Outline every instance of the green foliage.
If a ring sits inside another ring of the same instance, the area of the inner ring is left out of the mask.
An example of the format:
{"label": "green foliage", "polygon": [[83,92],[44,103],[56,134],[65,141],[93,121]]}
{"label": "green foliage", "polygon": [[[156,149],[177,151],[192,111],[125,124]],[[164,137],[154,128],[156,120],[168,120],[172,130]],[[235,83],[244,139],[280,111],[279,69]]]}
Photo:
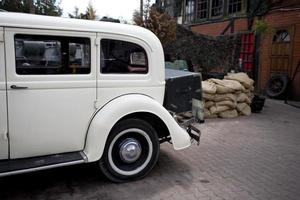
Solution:
{"label": "green foliage", "polygon": [[251,0],[249,1],[248,2],[248,10],[249,8],[248,14],[250,17],[259,16],[261,16],[265,14],[269,11],[271,5],[270,1],[266,0]]}
{"label": "green foliage", "polygon": [[96,11],[96,10],[90,2],[89,4],[85,12],[86,13],[81,13],[79,12],[79,8],[77,7],[75,7],[73,12],[71,15],[70,13],[68,14],[70,18],[83,19],[91,20],[95,20],[97,18]]}
{"label": "green foliage", "polygon": [[87,8],[86,13],[87,19],[91,20],[95,20],[97,16],[96,15],[96,10],[90,2]]}
{"label": "green foliage", "polygon": [[62,10],[59,6],[60,2],[56,0],[35,0],[37,1],[31,0],[2,0],[0,3],[0,9],[1,9],[12,12],[17,12],[28,13],[44,15],[57,16],[61,16],[62,14]]}
{"label": "green foliage", "polygon": [[58,5],[60,4],[55,1],[57,0],[37,0],[34,5],[35,9],[35,14],[47,15],[52,16],[61,16],[62,14],[62,10]]}
{"label": "green foliage", "polygon": [[135,11],[133,18],[134,24],[144,27],[152,31],[160,40],[163,45],[165,45],[174,41],[176,37],[176,21],[169,16],[169,15],[164,12],[159,11],[159,10],[154,7],[151,7],[148,12],[149,13],[145,13],[143,19],[141,16],[138,11]]}
{"label": "green foliage", "polygon": [[181,15],[182,5],[182,0],[174,0],[174,16],[177,17]]}
{"label": "green foliage", "polygon": [[23,0],[2,0],[0,3],[0,9],[5,9],[3,10],[14,12],[18,12],[29,13],[30,10],[29,1]]}
{"label": "green foliage", "polygon": [[75,6],[74,9],[73,13],[71,15],[70,13],[68,14],[70,18],[81,19],[83,18],[83,13],[79,13],[79,8]]}
{"label": "green foliage", "polygon": [[274,32],[274,29],[270,26],[263,20],[256,20],[253,28],[254,33],[258,35],[260,34],[262,35]]}

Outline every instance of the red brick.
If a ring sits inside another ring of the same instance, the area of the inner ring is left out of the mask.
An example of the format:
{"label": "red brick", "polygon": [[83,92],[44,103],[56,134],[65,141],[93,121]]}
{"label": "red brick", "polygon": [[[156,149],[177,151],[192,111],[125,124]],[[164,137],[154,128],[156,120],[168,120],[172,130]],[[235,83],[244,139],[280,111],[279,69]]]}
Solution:
{"label": "red brick", "polygon": [[[230,20],[225,20],[227,21],[208,23],[204,24],[200,24],[191,26],[191,30],[194,32],[211,36],[218,36],[223,32],[230,22]],[[240,19],[236,19],[235,22],[235,28],[234,26],[235,32],[246,31],[247,29],[247,20],[246,18],[242,18]],[[228,34],[230,33],[230,29],[225,33]]]}
{"label": "red brick", "polygon": [[[288,71],[290,77],[291,77],[295,69],[300,58],[300,10],[292,9],[288,11],[278,10],[273,10],[264,16],[263,15],[263,20],[265,20],[269,26],[275,30],[282,29],[286,29],[290,31],[291,35],[292,43],[291,45],[292,49],[292,53],[290,61],[290,65]],[[259,48],[260,53],[259,68],[259,89],[264,90],[267,82],[270,77],[271,53],[274,33],[264,35]],[[191,26],[191,30],[194,32],[203,34],[215,37],[220,35],[228,25],[230,22],[230,20],[226,20],[226,21],[201,24]],[[235,19],[235,23],[234,32],[242,32],[247,30],[247,18]],[[300,98],[300,72],[299,72],[292,86],[293,90],[293,95],[298,98]],[[284,4],[289,5],[295,1],[284,1]],[[226,33],[226,34],[230,34],[230,28]]]}

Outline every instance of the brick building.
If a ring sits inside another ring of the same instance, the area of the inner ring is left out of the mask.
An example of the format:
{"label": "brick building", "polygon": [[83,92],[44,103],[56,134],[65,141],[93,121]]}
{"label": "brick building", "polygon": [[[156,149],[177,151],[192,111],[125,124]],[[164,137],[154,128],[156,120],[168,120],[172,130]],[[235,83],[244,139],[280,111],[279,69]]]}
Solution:
{"label": "brick building", "polygon": [[[240,56],[243,62],[244,69],[253,73],[256,80],[258,89],[264,90],[270,77],[276,74],[285,74],[292,78],[300,58],[300,0],[230,0],[156,0],[157,5],[164,9],[171,15],[177,18],[178,23],[187,26],[194,32],[212,36],[217,36],[225,34],[244,33],[242,37],[241,51]],[[263,20],[272,31],[264,34],[259,37],[255,37],[252,30],[256,20]],[[295,79],[292,84],[293,96],[300,100],[300,72],[298,72]],[[260,11],[265,8],[266,12]],[[254,10],[256,13],[254,16]]]}

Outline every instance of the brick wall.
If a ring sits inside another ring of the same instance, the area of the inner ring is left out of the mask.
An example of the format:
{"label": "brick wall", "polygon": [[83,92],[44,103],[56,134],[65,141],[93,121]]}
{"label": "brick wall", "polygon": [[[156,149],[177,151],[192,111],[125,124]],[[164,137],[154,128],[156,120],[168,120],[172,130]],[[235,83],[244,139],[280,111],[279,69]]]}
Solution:
{"label": "brick wall", "polygon": [[[291,76],[293,74],[296,68],[300,58],[300,23],[297,23],[295,26],[295,30],[293,46],[293,51],[292,68],[292,72]],[[299,99],[300,99],[300,70],[297,74],[297,75],[292,87],[293,87],[294,95],[295,96]]]}
{"label": "brick wall", "polygon": [[[200,33],[205,35],[214,36],[219,36],[224,30],[228,25],[230,22],[230,20],[226,20],[228,21],[216,22],[209,23],[203,24],[193,25],[191,26],[191,30],[196,33]],[[247,19],[245,18],[235,19],[235,32],[246,31],[247,29]],[[230,33],[230,29],[226,32],[229,33]]]}
{"label": "brick wall", "polygon": [[[300,58],[300,9],[294,9],[288,10],[288,7],[283,10],[273,10],[263,17],[263,18],[270,26],[276,30],[285,28],[289,30],[293,36],[292,37],[291,46],[291,55],[289,72],[289,76],[291,77],[295,69]],[[270,71],[272,42],[274,33],[271,34],[264,35],[262,39],[261,44],[259,48],[260,55],[259,68],[259,75],[258,86],[260,90],[265,90],[266,84],[270,77]],[[220,22],[215,22],[204,24],[192,25],[190,29],[194,32],[212,36],[219,36],[227,26],[231,22],[228,20]],[[234,31],[239,32],[247,30],[247,19],[245,18],[235,19],[235,27]],[[293,90],[293,95],[298,99],[300,99],[300,72],[299,72],[292,86]],[[230,28],[227,32],[227,34],[230,33]]]}
{"label": "brick wall", "polygon": [[[290,10],[282,11],[277,10],[272,11],[263,17],[263,18],[270,26],[276,30],[283,29],[287,29],[290,33],[292,38],[291,43],[291,56],[289,70],[289,76],[291,77],[295,69],[300,58],[300,10]],[[265,89],[266,84],[270,77],[271,53],[272,45],[272,41],[274,33],[270,34],[264,35],[260,46],[260,67],[259,65],[260,72],[260,89]],[[300,99],[300,72],[299,72],[292,86],[294,96],[298,99]]]}

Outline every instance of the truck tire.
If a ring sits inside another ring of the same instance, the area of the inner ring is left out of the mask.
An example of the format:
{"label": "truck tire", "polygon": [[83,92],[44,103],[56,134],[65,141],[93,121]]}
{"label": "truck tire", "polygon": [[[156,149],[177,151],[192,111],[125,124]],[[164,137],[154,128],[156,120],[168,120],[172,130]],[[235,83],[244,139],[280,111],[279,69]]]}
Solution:
{"label": "truck tire", "polygon": [[106,177],[110,180],[114,182],[123,182],[135,180],[142,178],[148,174],[152,169],[155,165],[158,159],[160,146],[159,141],[157,134],[155,130],[150,124],[143,120],[137,119],[127,119],[117,123],[111,131],[106,144],[103,155],[99,162],[100,169]]}
{"label": "truck tire", "polygon": [[267,84],[266,92],[269,97],[274,98],[281,98],[284,96],[288,86],[289,79],[287,75],[273,75],[269,80]]}

